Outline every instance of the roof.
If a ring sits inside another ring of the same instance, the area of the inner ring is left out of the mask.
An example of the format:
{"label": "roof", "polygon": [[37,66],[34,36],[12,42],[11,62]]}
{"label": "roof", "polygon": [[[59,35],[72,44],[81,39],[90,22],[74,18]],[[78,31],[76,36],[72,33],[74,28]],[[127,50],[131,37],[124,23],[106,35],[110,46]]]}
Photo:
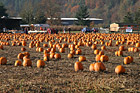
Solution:
{"label": "roof", "polygon": [[9,17],[9,19],[18,19],[22,20],[22,18],[20,17]]}
{"label": "roof", "polygon": [[20,27],[29,27],[29,24],[21,24]]}
{"label": "roof", "polygon": [[[64,20],[69,20],[73,21],[74,20],[79,20],[76,18],[61,18],[61,20],[66,21]],[[102,20],[104,19],[94,18],[87,18],[84,20],[92,20],[90,21],[97,20]],[[50,18],[46,18],[49,20],[50,20]],[[57,18],[52,18],[55,19]]]}
{"label": "roof", "polygon": [[111,23],[114,24],[125,25],[138,25],[140,24],[130,23]]}
{"label": "roof", "polygon": [[15,19],[22,20],[22,18],[20,17],[10,17],[2,16],[1,19]]}

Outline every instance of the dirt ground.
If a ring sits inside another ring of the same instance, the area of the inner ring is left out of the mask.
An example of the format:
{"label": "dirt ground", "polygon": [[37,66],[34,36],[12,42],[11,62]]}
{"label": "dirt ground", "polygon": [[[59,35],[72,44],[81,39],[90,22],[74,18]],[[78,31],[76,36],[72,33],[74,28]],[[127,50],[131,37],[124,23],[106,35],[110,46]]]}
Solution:
{"label": "dirt ground", "polygon": [[[30,93],[50,93],[54,92],[69,93],[81,93],[85,92],[90,93],[99,92],[119,92],[117,93],[124,92],[128,93],[131,92],[136,92],[134,93],[140,92],[140,59],[139,54],[140,52],[135,53],[131,52],[127,52],[128,46],[127,47],[124,43],[126,51],[123,51],[124,55],[120,57],[115,56],[115,51],[119,49],[117,48],[120,46],[115,47],[115,41],[113,41],[113,46],[109,47],[105,47],[108,49],[103,52],[109,57],[109,62],[104,62],[105,68],[106,66],[106,71],[100,72],[90,72],[89,69],[89,65],[94,62],[95,62],[95,55],[90,47],[82,46],[79,47],[82,49],[82,55],[84,55],[85,56],[87,60],[83,62],[82,63],[84,67],[83,71],[74,72],[74,63],[79,60],[78,59],[79,55],[74,55],[74,58],[70,59],[67,58],[67,54],[69,53],[69,48],[65,48],[65,53],[61,53],[62,58],[58,60],[54,59],[45,62],[46,64],[44,68],[38,68],[36,67],[36,63],[39,59],[43,60],[43,52],[36,52],[36,47],[32,48],[28,48],[28,43],[29,45],[30,40],[27,41],[27,46],[25,46],[26,50],[30,53],[30,58],[32,62],[33,66],[31,67],[16,67],[15,68],[14,63],[17,59],[18,52],[19,53],[21,53],[21,46],[11,46],[11,42],[9,40],[10,46],[4,46],[4,50],[0,50],[0,57],[6,57],[7,59],[7,65],[1,65],[0,68],[0,93],[4,92],[11,93],[17,93],[21,92]],[[126,68],[126,72],[125,74],[117,75],[114,70],[117,65],[122,65]],[[134,60],[134,62],[130,64],[126,65],[123,64],[123,60],[125,56],[130,56],[128,55],[133,56]],[[100,50],[101,45],[97,43],[97,48]],[[44,43],[49,43],[45,41],[41,43],[41,48],[43,44]],[[66,42],[63,41],[61,44]],[[46,49],[48,48],[43,48]]]}

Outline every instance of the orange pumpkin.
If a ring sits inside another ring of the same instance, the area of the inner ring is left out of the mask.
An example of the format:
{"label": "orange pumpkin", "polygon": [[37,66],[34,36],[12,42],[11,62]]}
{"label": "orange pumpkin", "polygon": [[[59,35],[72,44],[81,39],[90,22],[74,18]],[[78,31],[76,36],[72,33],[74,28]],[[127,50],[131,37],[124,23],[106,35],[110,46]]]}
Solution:
{"label": "orange pumpkin", "polygon": [[27,59],[23,60],[23,65],[24,67],[28,66],[32,66],[32,63],[30,59]]}
{"label": "orange pumpkin", "polygon": [[101,71],[107,70],[106,69],[105,65],[101,62],[98,63],[98,62],[94,64],[94,68],[96,72]]}
{"label": "orange pumpkin", "polygon": [[118,65],[115,69],[115,73],[120,74],[125,73],[125,69],[122,65]]}
{"label": "orange pumpkin", "polygon": [[42,60],[38,60],[37,63],[37,67],[40,68],[45,66],[45,62]]}
{"label": "orange pumpkin", "polygon": [[96,64],[92,63],[94,64],[90,64],[89,69],[89,71],[95,71],[94,66]]}
{"label": "orange pumpkin", "polygon": [[130,63],[133,62],[133,57],[132,56],[128,56],[130,60]]}
{"label": "orange pumpkin", "polygon": [[49,61],[49,60],[48,56],[45,56],[44,59],[44,61]]}
{"label": "orange pumpkin", "polygon": [[78,49],[78,51],[77,49],[75,54],[80,55],[81,54],[81,50]]}
{"label": "orange pumpkin", "polygon": [[79,57],[79,62],[85,61],[86,59],[86,57],[82,56]]}
{"label": "orange pumpkin", "polygon": [[22,66],[22,62],[18,60],[16,61],[15,62],[15,66]]}
{"label": "orange pumpkin", "polygon": [[124,46],[120,46],[119,49],[120,51],[124,51],[124,49],[125,51]]}
{"label": "orange pumpkin", "polygon": [[65,49],[64,48],[60,48],[59,51],[60,53],[64,53],[65,51]]}
{"label": "orange pumpkin", "polygon": [[81,62],[75,62],[74,67],[75,71],[83,70],[83,66]]}
{"label": "orange pumpkin", "polygon": [[94,44],[90,47],[94,50],[97,49],[96,44]]}
{"label": "orange pumpkin", "polygon": [[26,46],[26,41],[22,41],[22,46]]}
{"label": "orange pumpkin", "polygon": [[41,47],[39,47],[39,52],[43,52],[43,48]]}
{"label": "orange pumpkin", "polygon": [[19,59],[23,59],[24,55],[23,53],[19,53],[17,57]]}
{"label": "orange pumpkin", "polygon": [[123,52],[119,50],[120,51],[116,51],[115,54],[117,56],[122,56],[123,54]]}
{"label": "orange pumpkin", "polygon": [[30,53],[28,52],[24,52],[24,54],[23,52],[24,56],[30,57]]}
{"label": "orange pumpkin", "polygon": [[103,46],[102,45],[101,50],[106,50],[106,48],[107,47]]}
{"label": "orange pumpkin", "polygon": [[99,54],[100,55],[104,55],[104,52],[103,51],[99,51],[98,55]]}
{"label": "orange pumpkin", "polygon": [[26,51],[26,48],[22,47],[21,50],[22,51]]}
{"label": "orange pumpkin", "polygon": [[124,60],[124,64],[128,64],[132,61],[128,58],[130,57],[125,57]]}
{"label": "orange pumpkin", "polygon": [[61,59],[61,55],[58,53],[57,53],[54,55],[55,59]]}
{"label": "orange pumpkin", "polygon": [[99,50],[97,48],[95,51],[94,49],[94,54],[97,54],[95,55],[99,54]]}
{"label": "orange pumpkin", "polygon": [[51,53],[49,57],[51,59],[53,59],[55,54],[56,53]]}
{"label": "orange pumpkin", "polygon": [[3,45],[0,45],[0,49],[4,50],[3,49]]}
{"label": "orange pumpkin", "polygon": [[96,61],[100,61],[100,59],[101,55],[96,55],[95,59]]}
{"label": "orange pumpkin", "polygon": [[140,43],[136,43],[136,47],[140,47]]}
{"label": "orange pumpkin", "polygon": [[100,60],[102,62],[107,62],[109,60],[108,56],[104,55],[101,55]]}
{"label": "orange pumpkin", "polygon": [[7,61],[8,60],[4,57],[0,57],[0,65],[6,65]]}
{"label": "orange pumpkin", "polygon": [[74,55],[75,55],[75,51],[73,50],[71,50],[70,53]]}
{"label": "orange pumpkin", "polygon": [[70,59],[71,58],[73,58],[73,54],[69,53],[67,57]]}
{"label": "orange pumpkin", "polygon": [[134,52],[139,52],[139,49],[138,48],[134,48]]}
{"label": "orange pumpkin", "polygon": [[48,46],[47,44],[43,44],[44,49],[45,47],[49,47]]}

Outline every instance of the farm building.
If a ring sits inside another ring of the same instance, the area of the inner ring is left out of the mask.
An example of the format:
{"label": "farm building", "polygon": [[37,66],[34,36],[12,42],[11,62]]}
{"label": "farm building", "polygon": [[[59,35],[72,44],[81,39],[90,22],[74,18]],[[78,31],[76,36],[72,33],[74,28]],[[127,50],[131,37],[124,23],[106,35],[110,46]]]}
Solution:
{"label": "farm building", "polygon": [[[77,20],[78,22],[78,19],[76,18],[61,18],[61,24],[64,25],[74,25]],[[89,20],[90,22],[94,22],[94,24],[98,24],[103,23],[103,19],[95,18],[88,18],[84,20]],[[50,20],[50,18],[47,19]],[[55,19],[55,18],[54,17],[54,19]]]}
{"label": "farm building", "polygon": [[134,24],[120,23],[114,23],[110,24],[110,31],[127,31],[125,30],[129,27],[130,28],[131,26],[132,31],[140,31],[140,25],[138,24]]}
{"label": "farm building", "polygon": [[20,29],[20,21],[23,19],[19,17],[6,17],[4,16],[0,18],[0,31],[3,31],[3,28],[11,30],[14,29]]}

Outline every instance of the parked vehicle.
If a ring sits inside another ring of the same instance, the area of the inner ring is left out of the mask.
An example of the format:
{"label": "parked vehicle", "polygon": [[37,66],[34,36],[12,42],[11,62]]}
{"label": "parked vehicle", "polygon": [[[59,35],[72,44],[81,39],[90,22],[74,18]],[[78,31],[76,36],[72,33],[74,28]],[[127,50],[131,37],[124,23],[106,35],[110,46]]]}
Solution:
{"label": "parked vehicle", "polygon": [[98,28],[92,28],[91,31],[95,33],[99,31]]}
{"label": "parked vehicle", "polygon": [[85,33],[90,32],[91,32],[91,29],[87,27],[86,27],[81,30],[81,31]]}

